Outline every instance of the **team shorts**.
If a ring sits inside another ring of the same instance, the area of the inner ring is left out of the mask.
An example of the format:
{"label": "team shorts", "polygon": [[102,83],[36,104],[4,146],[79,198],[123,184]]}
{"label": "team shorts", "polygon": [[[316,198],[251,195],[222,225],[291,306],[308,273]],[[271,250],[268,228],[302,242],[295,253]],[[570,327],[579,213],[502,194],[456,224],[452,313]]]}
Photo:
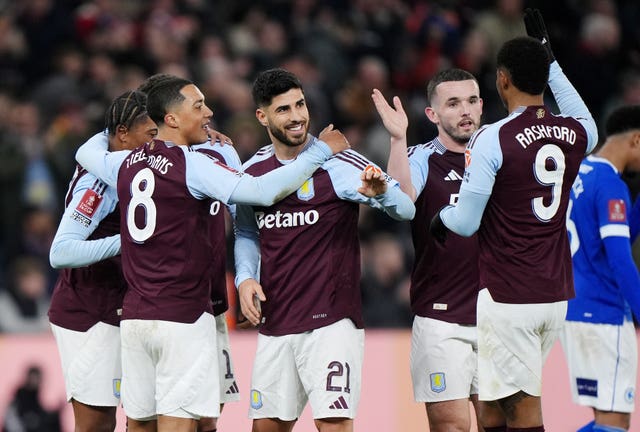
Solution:
{"label": "team shorts", "polygon": [[212,329],[215,325],[215,318],[209,313],[204,312],[195,323],[185,323],[157,320],[141,320],[137,319],[125,320],[121,322],[123,376],[122,381],[122,397],[123,407],[127,416],[133,419],[141,421],[155,419],[157,415],[166,415],[198,419],[202,417],[218,417],[220,413],[220,396],[217,353],[217,339]]}
{"label": "team shorts", "polygon": [[638,357],[635,329],[632,321],[625,321],[623,325],[599,324],[571,321],[566,321],[564,331],[561,335],[561,341],[567,360],[573,401],[577,404],[592,407],[599,410],[629,413],[634,412],[634,400]]}
{"label": "team shorts", "polygon": [[415,402],[436,402],[460,399],[467,399],[470,395],[478,393],[477,370],[477,330],[475,326],[469,326],[451,323],[426,317],[416,316],[413,321],[410,358],[410,364]]}
{"label": "team shorts", "polygon": [[220,387],[220,403],[224,403],[238,401],[240,397],[239,389],[235,377],[229,339],[228,329],[225,314],[221,314],[215,317],[217,344],[217,354],[218,368]]}
{"label": "team shorts", "polygon": [[356,328],[350,319],[345,318],[333,324],[303,333],[280,336],[259,335],[252,376],[251,387],[249,417],[253,419],[266,418],[277,418],[287,421],[296,420],[300,415],[309,400],[314,419],[331,418],[355,418],[360,396],[362,366],[364,350],[364,330]]}
{"label": "team shorts", "polygon": [[120,386],[122,373],[120,355],[120,331],[119,327],[99,322],[84,332],[71,330],[51,324],[52,331],[58,347],[65,384],[67,401],[72,399],[87,405],[105,407],[116,407],[120,401]]}
{"label": "team shorts", "polygon": [[478,343],[478,371],[479,399],[483,401],[498,400],[522,391],[532,396],[540,396],[542,387],[542,367],[555,341],[562,330],[567,308],[567,301],[550,303],[516,304],[498,303],[493,300],[487,288],[479,292],[477,307]]}

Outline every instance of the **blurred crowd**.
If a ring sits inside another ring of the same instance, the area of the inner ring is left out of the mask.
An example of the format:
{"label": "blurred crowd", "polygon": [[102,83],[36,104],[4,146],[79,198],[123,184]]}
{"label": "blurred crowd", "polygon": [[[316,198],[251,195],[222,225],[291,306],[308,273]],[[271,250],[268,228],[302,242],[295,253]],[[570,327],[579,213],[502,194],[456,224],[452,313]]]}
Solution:
{"label": "blurred crowd", "polygon": [[[606,113],[620,104],[640,104],[640,3],[635,0],[263,0],[259,2],[247,0],[0,0],[0,332],[46,332],[48,300],[57,274],[48,264],[48,251],[63,209],[64,197],[74,166],[74,151],[86,139],[103,128],[104,111],[113,98],[126,90],[136,88],[148,75],[163,72],[190,78],[200,87],[214,113],[214,126],[232,138],[243,161],[268,142],[266,134],[255,118],[250,86],[258,70],[280,66],[300,76],[310,108],[313,134],[331,122],[343,131],[354,148],[385,168],[390,140],[369,97],[374,86],[388,96],[399,95],[410,118],[409,145],[430,141],[437,132],[424,115],[426,82],[441,68],[460,67],[472,72],[478,79],[484,101],[483,122],[492,122],[506,115],[495,90],[494,52],[506,40],[525,33],[521,14],[525,7],[539,7],[543,12],[557,59],[584,99],[600,126]],[[408,224],[395,222],[378,212],[363,208],[360,222],[363,270],[362,291],[367,326],[408,327],[412,318],[408,303],[409,272],[412,255]]]}

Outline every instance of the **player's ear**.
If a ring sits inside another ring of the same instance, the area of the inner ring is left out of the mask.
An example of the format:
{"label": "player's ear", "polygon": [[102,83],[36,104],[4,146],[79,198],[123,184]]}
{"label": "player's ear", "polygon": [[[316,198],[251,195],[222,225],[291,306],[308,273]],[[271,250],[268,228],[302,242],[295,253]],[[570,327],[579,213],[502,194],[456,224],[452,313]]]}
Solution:
{"label": "player's ear", "polygon": [[118,139],[122,142],[126,142],[127,138],[128,137],[126,137],[129,131],[128,127],[124,125],[121,124],[116,127],[116,135]]}
{"label": "player's ear", "polygon": [[505,69],[501,68],[497,68],[497,85],[498,85],[500,89],[505,90],[509,87],[510,79],[509,75],[508,74]]}
{"label": "player's ear", "polygon": [[166,113],[164,117],[164,123],[168,126],[173,128],[177,128],[178,126],[178,122],[176,116],[172,113]]}
{"label": "player's ear", "polygon": [[640,129],[637,129],[632,132],[631,143],[631,145],[634,150],[637,150],[640,146]]}
{"label": "player's ear", "polygon": [[425,114],[428,119],[433,123],[437,125],[439,123],[439,119],[437,114],[433,109],[432,107],[428,106],[425,109]]}
{"label": "player's ear", "polygon": [[255,114],[257,119],[260,123],[261,125],[266,126],[268,125],[268,120],[267,122],[266,114],[262,109],[258,108]]}

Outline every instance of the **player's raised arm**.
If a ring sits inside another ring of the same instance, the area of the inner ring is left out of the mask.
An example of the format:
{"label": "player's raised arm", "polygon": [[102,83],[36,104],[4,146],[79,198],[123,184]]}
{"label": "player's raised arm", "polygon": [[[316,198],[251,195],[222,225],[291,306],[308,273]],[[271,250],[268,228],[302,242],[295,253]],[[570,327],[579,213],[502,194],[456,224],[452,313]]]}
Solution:
{"label": "player's raised arm", "polygon": [[394,96],[393,101],[394,105],[392,108],[378,89],[373,89],[372,99],[385,127],[390,135],[390,152],[387,167],[388,174],[398,181],[402,190],[415,202],[417,195],[416,191],[411,181],[411,174],[407,150],[407,145],[406,132],[408,125],[408,118],[398,97]]}
{"label": "player's raised arm", "polygon": [[586,105],[579,94],[563,72],[552,51],[549,36],[542,15],[538,9],[525,9],[524,20],[526,30],[528,35],[539,40],[546,49],[550,62],[549,77],[548,84],[560,109],[561,113],[567,115],[574,117],[584,126],[588,137],[587,153],[591,152],[598,142],[598,135],[597,126],[593,118]]}

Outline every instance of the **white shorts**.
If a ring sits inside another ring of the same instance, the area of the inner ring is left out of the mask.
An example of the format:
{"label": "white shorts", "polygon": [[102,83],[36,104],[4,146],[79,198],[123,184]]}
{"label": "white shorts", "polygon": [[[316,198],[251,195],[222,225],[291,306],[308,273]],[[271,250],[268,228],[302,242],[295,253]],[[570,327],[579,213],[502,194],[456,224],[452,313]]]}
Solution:
{"label": "white shorts", "polygon": [[360,396],[362,366],[364,350],[364,330],[356,328],[350,319],[343,319],[330,325],[304,333],[280,336],[271,336],[259,335],[252,376],[249,417],[253,419],[264,418],[277,418],[288,421],[297,419],[301,414],[308,400],[311,404],[313,419],[330,418],[355,418]]}
{"label": "white shorts", "polygon": [[510,304],[494,302],[486,288],[479,292],[477,307],[478,343],[478,371],[479,399],[483,401],[498,400],[522,391],[532,396],[540,396],[542,388],[542,367],[555,341],[562,330],[567,308],[567,301],[549,303],[523,304]]}
{"label": "white shorts", "polygon": [[85,332],[71,330],[51,324],[52,331],[58,347],[65,384],[67,401],[73,399],[86,405],[106,407],[118,405],[120,400],[120,386],[122,373],[120,357],[120,331],[119,327],[99,322]]}
{"label": "white shorts", "polygon": [[220,403],[224,403],[238,401],[240,398],[239,388],[235,379],[234,371],[231,353],[228,331],[225,314],[221,314],[215,317],[217,344],[217,354],[218,368],[220,387]]}
{"label": "white shorts", "polygon": [[152,420],[159,414],[198,419],[202,417],[218,417],[220,413],[220,397],[216,339],[212,329],[215,325],[215,318],[211,314],[204,312],[196,322],[191,324],[157,320],[125,320],[121,322],[123,376],[122,381],[122,401],[126,416],[136,420]]}
{"label": "white shorts", "polygon": [[634,412],[634,399],[638,360],[637,343],[633,322],[625,321],[622,325],[598,324],[570,321],[566,321],[564,331],[560,336],[567,360],[573,401],[578,404],[595,408],[602,411],[611,411],[625,413]]}
{"label": "white shorts", "polygon": [[477,330],[475,326],[465,326],[425,317],[416,316],[413,322],[410,361],[414,395],[416,402],[434,402],[466,399],[472,394],[478,394],[477,371]]}

